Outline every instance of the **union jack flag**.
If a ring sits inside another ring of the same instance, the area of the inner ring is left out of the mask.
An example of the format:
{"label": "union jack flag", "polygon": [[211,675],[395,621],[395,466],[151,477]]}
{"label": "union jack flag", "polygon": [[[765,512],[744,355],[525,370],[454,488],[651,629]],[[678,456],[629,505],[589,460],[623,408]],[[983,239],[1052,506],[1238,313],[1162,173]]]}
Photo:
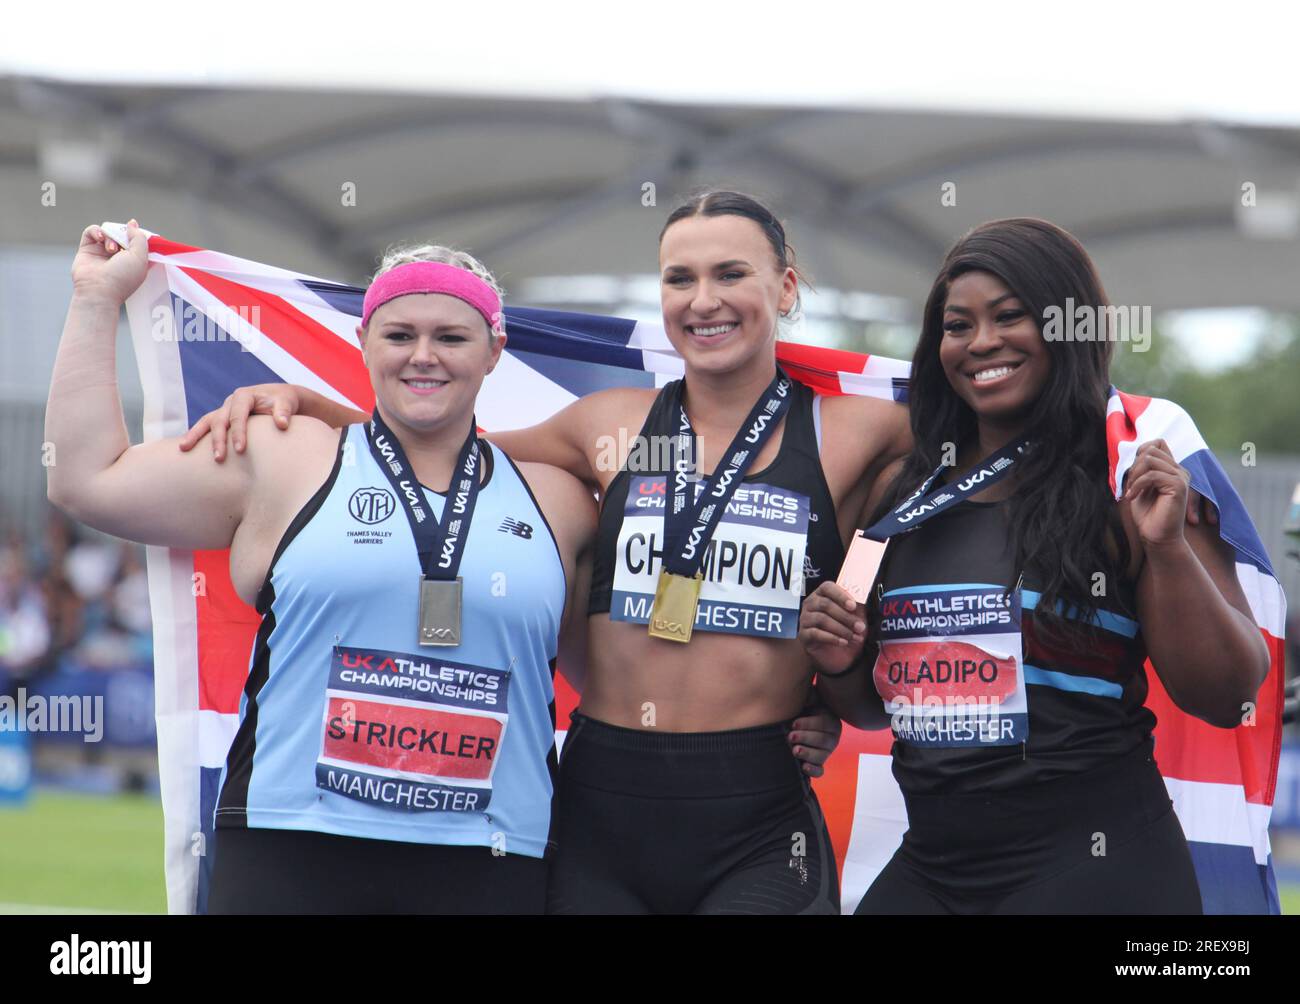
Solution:
{"label": "union jack flag", "polygon": [[[1219,508],[1219,532],[1235,552],[1237,574],[1272,659],[1252,723],[1230,730],[1214,728],[1176,709],[1149,664],[1150,706],[1157,718],[1157,759],[1191,847],[1207,913],[1278,913],[1279,905],[1267,836],[1281,741],[1285,597],[1245,506],[1187,414],[1174,403],[1111,390],[1107,420],[1112,489],[1117,493],[1141,443],[1164,437],[1197,490]],[[150,271],[126,306],[145,396],[145,439],[178,436],[238,386],[280,381],[306,386],[361,411],[371,411],[373,395],[355,335],[364,290],[149,236]],[[204,909],[213,813],[220,771],[238,723],[238,709],[258,618],[233,592],[226,551],[189,552],[150,547],[148,557],[156,657],[156,706],[169,910],[182,913]],[[531,426],[584,394],[612,386],[657,386],[683,374],[683,365],[660,326],[629,319],[507,306],[508,347],[476,403],[480,424],[487,430]],[[847,730],[817,787],[840,865],[844,910],[849,913],[897,847],[907,826],[903,800],[890,771],[890,733]],[[786,373],[823,394],[856,394],[906,401],[908,363],[883,357],[782,342],[776,353]],[[557,676],[557,721],[566,723],[578,696]],[[106,232],[125,244],[125,227],[105,223]]]}

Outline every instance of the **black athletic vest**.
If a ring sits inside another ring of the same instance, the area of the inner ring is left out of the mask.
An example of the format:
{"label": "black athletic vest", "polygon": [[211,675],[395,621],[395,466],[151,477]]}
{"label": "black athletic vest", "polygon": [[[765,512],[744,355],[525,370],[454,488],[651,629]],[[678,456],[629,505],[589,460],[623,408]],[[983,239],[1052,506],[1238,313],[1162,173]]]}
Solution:
{"label": "black athletic vest", "polygon": [[[832,499],[821,465],[813,414],[814,391],[794,381],[792,401],[786,417],[778,455],[768,467],[748,473],[743,481],[744,488],[767,486],[790,496],[806,496],[808,504],[803,596],[810,594],[822,581],[836,577],[845,556]],[[660,566],[658,551],[619,556],[616,552],[633,477],[626,462],[602,499],[588,613],[610,613],[617,562],[625,559],[656,575]],[[675,434],[683,383],[679,379],[664,386],[656,398],[641,429],[639,443],[660,443]],[[649,474],[665,481],[670,458],[649,449],[649,462],[638,465],[637,476]],[[751,558],[748,571],[765,570],[762,563]],[[734,633],[757,633],[733,629]]]}
{"label": "black athletic vest", "polygon": [[[1150,742],[1156,718],[1144,705],[1149,688],[1144,666],[1147,649],[1135,618],[1136,602],[1133,582],[1119,582],[1108,596],[1098,597],[1100,630],[1096,641],[1080,651],[1037,635],[1033,622],[1042,578],[1032,567],[1023,570],[1022,599],[1023,666],[1029,713],[1028,740],[1020,745],[949,748],[922,747],[897,740],[893,746],[893,772],[904,792],[926,794],[1005,790],[1101,767]],[[878,582],[884,591],[927,585],[983,582],[1012,586],[1018,577],[1009,537],[1009,502],[967,502],[926,522],[919,530],[892,538]],[[871,617],[878,624],[880,588],[873,589]]]}

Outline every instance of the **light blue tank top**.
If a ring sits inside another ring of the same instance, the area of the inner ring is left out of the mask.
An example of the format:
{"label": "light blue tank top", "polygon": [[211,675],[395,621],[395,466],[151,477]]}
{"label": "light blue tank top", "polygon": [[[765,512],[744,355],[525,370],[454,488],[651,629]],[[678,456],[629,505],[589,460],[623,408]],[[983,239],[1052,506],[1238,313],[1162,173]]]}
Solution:
{"label": "light blue tank top", "polygon": [[[302,829],[356,837],[437,844],[482,845],[540,858],[547,847],[555,763],[553,669],[567,586],[558,546],[526,483],[504,452],[484,443],[489,460],[460,570],[463,581],[462,643],[452,648],[418,645],[419,560],[407,518],[368,448],[363,424],[343,430],[333,472],[288,528],[278,548],[256,606],[263,616],[240,709],[241,721],[223,772],[216,827]],[[445,496],[423,489],[431,511],[440,518]]]}

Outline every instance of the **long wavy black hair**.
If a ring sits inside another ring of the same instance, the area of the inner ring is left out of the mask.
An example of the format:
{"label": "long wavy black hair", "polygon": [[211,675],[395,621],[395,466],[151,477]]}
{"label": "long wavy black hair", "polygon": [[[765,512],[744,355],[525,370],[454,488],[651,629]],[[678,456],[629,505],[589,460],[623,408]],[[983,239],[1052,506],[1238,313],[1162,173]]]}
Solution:
{"label": "long wavy black hair", "polygon": [[[1035,611],[1035,630],[1079,647],[1094,639],[1097,598],[1093,594],[1094,573],[1104,572],[1107,595],[1119,600],[1117,587],[1132,556],[1108,484],[1108,458],[1105,422],[1113,341],[1100,337],[1090,341],[1045,340],[1051,367],[1043,389],[1026,414],[1025,433],[1034,444],[1017,465],[1015,492],[1010,502],[1010,532],[1017,570],[1032,569],[1042,584],[1042,598]],[[1055,306],[1067,315],[1066,301],[1099,309],[1109,303],[1093,263],[1080,243],[1063,229],[1040,219],[1011,218],[984,223],[961,238],[947,254],[925,304],[921,333],[912,362],[909,401],[914,447],[873,520],[901,501],[941,464],[946,443],[962,445],[977,436],[976,414],[950,385],[940,360],[944,310],[950,284],[963,274],[979,270],[997,276],[1019,299],[1042,333],[1046,309]],[[1058,616],[1058,600],[1073,618]]]}

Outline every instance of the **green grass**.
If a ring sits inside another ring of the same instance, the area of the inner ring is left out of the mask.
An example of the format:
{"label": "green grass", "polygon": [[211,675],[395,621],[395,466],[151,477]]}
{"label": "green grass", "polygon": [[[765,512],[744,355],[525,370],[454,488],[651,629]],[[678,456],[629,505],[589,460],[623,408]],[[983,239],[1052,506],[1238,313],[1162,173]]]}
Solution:
{"label": "green grass", "polygon": [[[81,910],[162,914],[166,909],[163,869],[163,818],[159,800],[145,795],[90,796],[38,790],[26,807],[0,807],[0,912],[64,911]],[[1283,914],[1300,915],[1300,884],[1280,884],[1279,891]]]}
{"label": "green grass", "polygon": [[167,911],[163,870],[163,817],[159,800],[143,795],[93,796],[37,790],[25,807],[0,807],[0,912],[26,912],[32,907],[117,912],[161,913]]}

